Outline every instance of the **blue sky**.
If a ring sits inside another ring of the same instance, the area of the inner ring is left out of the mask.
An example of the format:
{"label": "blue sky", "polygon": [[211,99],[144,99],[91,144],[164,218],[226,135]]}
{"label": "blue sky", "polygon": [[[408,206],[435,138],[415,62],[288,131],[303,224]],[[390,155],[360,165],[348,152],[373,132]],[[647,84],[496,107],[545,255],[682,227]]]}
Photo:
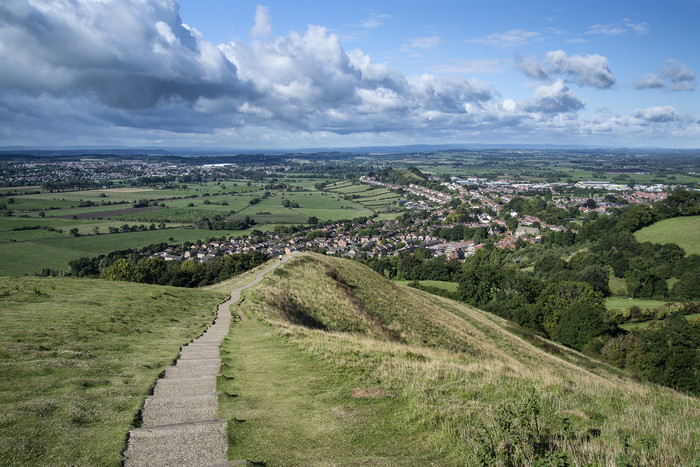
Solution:
{"label": "blue sky", "polygon": [[0,6],[0,145],[45,146],[119,146],[208,147],[242,149],[453,143],[574,144],[621,146],[700,147],[700,104],[697,88],[700,0],[653,2],[494,1],[368,2],[180,0],[4,0]]}

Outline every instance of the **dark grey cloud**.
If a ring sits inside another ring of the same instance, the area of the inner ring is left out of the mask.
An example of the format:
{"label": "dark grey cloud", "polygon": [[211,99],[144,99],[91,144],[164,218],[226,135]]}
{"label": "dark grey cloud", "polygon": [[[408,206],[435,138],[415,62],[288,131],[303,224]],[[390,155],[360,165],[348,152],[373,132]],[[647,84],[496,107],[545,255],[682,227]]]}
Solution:
{"label": "dark grey cloud", "polygon": [[217,48],[199,39],[181,23],[177,3],[164,1],[148,5],[134,0],[117,2],[85,2],[74,0],[28,3],[17,0],[8,0],[0,6],[0,61],[7,65],[0,77],[0,85],[31,94],[47,93],[67,97],[91,93],[97,101],[111,107],[129,109],[147,109],[173,102],[193,103],[201,96],[238,96],[245,100],[255,92],[251,85],[238,80],[235,67]]}

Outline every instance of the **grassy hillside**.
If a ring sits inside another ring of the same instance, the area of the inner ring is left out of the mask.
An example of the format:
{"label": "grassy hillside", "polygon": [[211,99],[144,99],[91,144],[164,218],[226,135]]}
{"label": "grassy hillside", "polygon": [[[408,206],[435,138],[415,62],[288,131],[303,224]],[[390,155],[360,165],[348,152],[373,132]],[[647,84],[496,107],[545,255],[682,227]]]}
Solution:
{"label": "grassy hillside", "polygon": [[684,249],[687,254],[700,254],[700,216],[692,216],[688,217],[680,217],[668,219],[655,223],[636,232],[635,237],[640,242],[650,241],[650,242],[663,244],[668,243],[675,243]]}
{"label": "grassy hillside", "polygon": [[432,462],[442,465],[473,465],[480,461],[492,465],[548,463],[557,466],[566,457],[571,465],[693,465],[700,460],[700,404],[697,399],[654,385],[631,380],[613,368],[511,327],[507,321],[458,303],[392,283],[355,262],[304,253],[276,270],[263,283],[245,292],[242,304],[235,310],[248,320],[236,324],[223,346],[226,352],[220,385],[220,415],[235,418],[229,425],[229,458],[246,458],[272,465],[423,465]]}
{"label": "grassy hillside", "polygon": [[213,320],[217,304],[225,298],[220,293],[129,283],[58,278],[0,278],[0,465],[120,465],[128,431],[159,374],[177,358],[181,346],[200,334]]}

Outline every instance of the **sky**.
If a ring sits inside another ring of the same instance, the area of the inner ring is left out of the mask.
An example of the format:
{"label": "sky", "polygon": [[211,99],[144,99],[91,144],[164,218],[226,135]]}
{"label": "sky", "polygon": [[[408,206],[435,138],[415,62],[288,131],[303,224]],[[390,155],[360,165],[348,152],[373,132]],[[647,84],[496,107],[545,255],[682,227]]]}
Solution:
{"label": "sky", "polygon": [[263,149],[319,148],[419,144],[530,144],[630,147],[700,148],[700,101],[696,87],[700,64],[700,0],[613,1],[433,0],[429,2],[281,0],[258,2],[219,0],[1,0],[0,5],[0,146],[51,147],[133,147]]}

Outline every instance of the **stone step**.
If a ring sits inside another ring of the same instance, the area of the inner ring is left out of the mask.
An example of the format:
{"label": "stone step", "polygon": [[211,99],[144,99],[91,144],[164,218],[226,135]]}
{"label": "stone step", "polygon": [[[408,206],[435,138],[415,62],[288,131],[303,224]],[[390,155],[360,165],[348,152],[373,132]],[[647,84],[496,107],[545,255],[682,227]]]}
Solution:
{"label": "stone step", "polygon": [[160,396],[180,394],[189,394],[215,392],[217,379],[215,375],[196,378],[181,378],[159,379],[154,388],[154,396]]}
{"label": "stone step", "polygon": [[197,366],[183,367],[170,366],[165,368],[164,378],[168,379],[171,378],[192,378],[208,376],[217,376],[219,373],[219,367],[215,366],[201,367]]}
{"label": "stone step", "polygon": [[196,423],[145,428],[139,428],[131,430],[124,463],[125,467],[155,467],[176,466],[189,467],[200,466],[223,465],[227,464],[226,455],[227,441],[225,420],[208,420]]}
{"label": "stone step", "polygon": [[143,428],[164,425],[168,425],[200,421],[214,418],[217,410],[218,398],[217,394],[213,393],[198,394],[156,395],[147,397],[144,403],[144,407],[142,412]]}
{"label": "stone step", "polygon": [[175,366],[180,368],[191,367],[205,367],[214,366],[219,367],[221,363],[221,359],[218,356],[214,358],[200,358],[180,359],[177,361]]}
{"label": "stone step", "polygon": [[220,358],[220,353],[218,349],[205,349],[187,348],[183,348],[183,350],[181,351],[179,360],[188,359],[186,360],[195,359]]}

